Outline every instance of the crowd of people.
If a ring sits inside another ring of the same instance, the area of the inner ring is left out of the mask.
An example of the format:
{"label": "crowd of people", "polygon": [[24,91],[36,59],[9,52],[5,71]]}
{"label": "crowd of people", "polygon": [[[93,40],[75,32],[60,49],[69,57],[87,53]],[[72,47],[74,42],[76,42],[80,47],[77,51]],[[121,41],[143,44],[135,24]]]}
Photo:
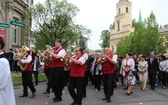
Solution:
{"label": "crowd of people", "polygon": [[[19,49],[15,48],[13,52],[11,48],[9,53],[3,53],[4,43],[0,36],[0,58],[7,58],[9,62],[9,68],[11,68],[11,72],[15,71],[16,72],[21,72],[22,76],[23,93],[20,97],[28,97],[28,86],[33,94],[29,97],[32,98],[36,97],[36,89],[34,85],[38,85],[38,73],[44,69],[44,72],[46,76],[47,81],[47,85],[44,94],[49,94],[53,92],[55,96],[53,99],[53,102],[58,102],[62,101],[62,92],[65,86],[67,86],[69,93],[73,100],[73,102],[69,105],[82,105],[82,99],[87,97],[87,91],[86,87],[91,83],[91,85],[95,90],[95,92],[99,92],[102,88],[104,92],[104,99],[102,96],[102,100],[109,102],[111,102],[111,98],[113,95],[115,89],[119,84],[123,86],[124,90],[127,90],[126,95],[128,96],[133,94],[133,89],[137,83],[140,87],[142,91],[146,90],[148,84],[150,85],[150,89],[153,90],[160,84],[164,90],[168,83],[168,61],[164,55],[156,56],[155,52],[149,52],[150,56],[146,57],[142,54],[137,57],[130,53],[128,53],[123,57],[119,56],[107,47],[101,52],[95,52],[91,55],[88,50],[84,49],[80,46],[76,46],[73,52],[67,51],[62,47],[62,40],[55,40],[55,47],[47,46],[46,51],[43,52],[39,50],[35,52],[34,48],[30,48],[30,49],[25,46]],[[32,72],[35,77],[35,84],[33,84],[32,79]],[[3,71],[5,69],[0,66],[0,71]]]}

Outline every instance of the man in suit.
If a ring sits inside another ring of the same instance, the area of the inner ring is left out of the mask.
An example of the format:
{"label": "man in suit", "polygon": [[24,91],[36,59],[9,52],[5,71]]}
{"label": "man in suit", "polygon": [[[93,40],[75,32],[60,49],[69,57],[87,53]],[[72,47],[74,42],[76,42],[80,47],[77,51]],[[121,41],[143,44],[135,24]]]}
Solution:
{"label": "man in suit", "polygon": [[148,60],[148,68],[149,80],[151,88],[151,90],[155,90],[156,76],[159,71],[159,65],[158,61],[155,57],[155,56],[154,52],[151,52],[150,54],[150,58]]}

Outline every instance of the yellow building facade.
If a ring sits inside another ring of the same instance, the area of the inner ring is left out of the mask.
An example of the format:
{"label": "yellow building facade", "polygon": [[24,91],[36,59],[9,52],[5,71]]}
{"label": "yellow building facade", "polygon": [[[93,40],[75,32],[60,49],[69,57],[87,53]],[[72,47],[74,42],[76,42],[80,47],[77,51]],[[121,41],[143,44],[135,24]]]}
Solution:
{"label": "yellow building facade", "polygon": [[116,5],[116,11],[115,22],[114,20],[115,24],[114,29],[113,28],[110,32],[110,47],[115,53],[117,49],[117,43],[123,38],[127,36],[131,33],[134,32],[134,27],[132,27],[132,3],[130,1],[126,0],[119,0],[119,1]]}

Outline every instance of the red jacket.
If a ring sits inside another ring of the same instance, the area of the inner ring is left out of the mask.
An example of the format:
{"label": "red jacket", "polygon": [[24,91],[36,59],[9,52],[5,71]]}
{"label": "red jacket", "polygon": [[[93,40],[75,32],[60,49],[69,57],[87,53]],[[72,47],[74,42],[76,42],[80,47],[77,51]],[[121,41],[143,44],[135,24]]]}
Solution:
{"label": "red jacket", "polygon": [[[70,75],[70,77],[84,77],[84,75],[86,67],[85,66],[87,65],[83,64],[84,65],[77,64],[73,62],[71,62]],[[80,54],[82,55],[80,55],[75,59],[78,60],[84,55]]]}
{"label": "red jacket", "polygon": [[[64,67],[64,61],[59,60],[61,59],[57,59],[53,57],[52,56],[51,64],[51,68]],[[56,50],[55,49],[54,54],[58,54],[62,49],[63,51],[63,48],[60,48]]]}
{"label": "red jacket", "polygon": [[44,62],[44,69],[47,70],[45,69],[50,69],[51,67],[51,65],[47,66]]}
{"label": "red jacket", "polygon": [[[27,64],[27,69],[25,70],[21,70],[21,72],[32,72],[32,60],[31,62]],[[25,57],[28,58],[28,56],[32,56],[28,54],[27,53]]]}
{"label": "red jacket", "polygon": [[[109,60],[105,59],[105,60],[102,64],[102,73],[105,74],[114,74],[114,72],[116,69],[116,64],[112,64]],[[112,53],[111,55],[110,53],[109,58],[111,58],[112,60],[113,56]]]}

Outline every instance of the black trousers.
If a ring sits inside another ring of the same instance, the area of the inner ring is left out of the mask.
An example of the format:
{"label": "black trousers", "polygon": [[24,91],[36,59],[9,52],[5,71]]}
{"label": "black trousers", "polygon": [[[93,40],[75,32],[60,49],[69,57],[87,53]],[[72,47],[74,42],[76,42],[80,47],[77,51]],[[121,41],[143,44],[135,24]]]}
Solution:
{"label": "black trousers", "polygon": [[94,75],[94,84],[96,89],[99,90],[100,90],[101,82],[101,75]]}
{"label": "black trousers", "polygon": [[55,98],[62,99],[62,91],[64,87],[63,78],[64,74],[64,70],[63,67],[58,67],[60,68],[52,68],[49,75],[49,83],[52,88],[53,91],[55,95]]}
{"label": "black trousers", "polygon": [[13,69],[13,65],[12,67],[13,60],[9,60],[10,70],[12,73]]}
{"label": "black trousers", "polygon": [[50,74],[50,69],[45,69],[44,72],[47,78],[48,79],[46,92],[50,93],[50,91],[51,87],[49,83],[49,79],[50,77],[49,78]]}
{"label": "black trousers", "polygon": [[166,86],[167,82],[167,73],[165,72],[160,72],[160,79],[163,85]]}
{"label": "black trousers", "polygon": [[83,96],[86,96],[86,87],[88,84],[88,71],[85,71],[85,74],[83,80]]}
{"label": "black trousers", "polygon": [[24,95],[28,95],[28,86],[33,94],[34,92],[35,94],[36,90],[33,84],[32,79],[32,72],[23,72],[22,75],[22,81],[23,89],[23,93]]}
{"label": "black trousers", "polygon": [[70,71],[64,71],[63,82],[65,87],[66,85],[67,87],[67,85],[69,81],[69,79]]}
{"label": "black trousers", "polygon": [[154,89],[155,88],[156,78],[156,74],[149,74],[149,80],[151,88]]}
{"label": "black trousers", "polygon": [[[75,102],[81,105],[82,103],[83,89],[82,84],[83,86],[83,79],[85,78],[81,77],[70,77],[70,79],[68,87],[69,92],[71,96]],[[77,92],[75,92],[75,87],[76,89]]]}
{"label": "black trousers", "polygon": [[111,95],[113,95],[114,87],[114,79],[113,81],[114,77],[113,76],[115,75],[112,74],[107,74],[103,75],[103,81],[104,91],[105,97],[106,99],[110,99]]}
{"label": "black trousers", "polygon": [[38,85],[38,71],[33,71],[35,79],[35,84]]}

